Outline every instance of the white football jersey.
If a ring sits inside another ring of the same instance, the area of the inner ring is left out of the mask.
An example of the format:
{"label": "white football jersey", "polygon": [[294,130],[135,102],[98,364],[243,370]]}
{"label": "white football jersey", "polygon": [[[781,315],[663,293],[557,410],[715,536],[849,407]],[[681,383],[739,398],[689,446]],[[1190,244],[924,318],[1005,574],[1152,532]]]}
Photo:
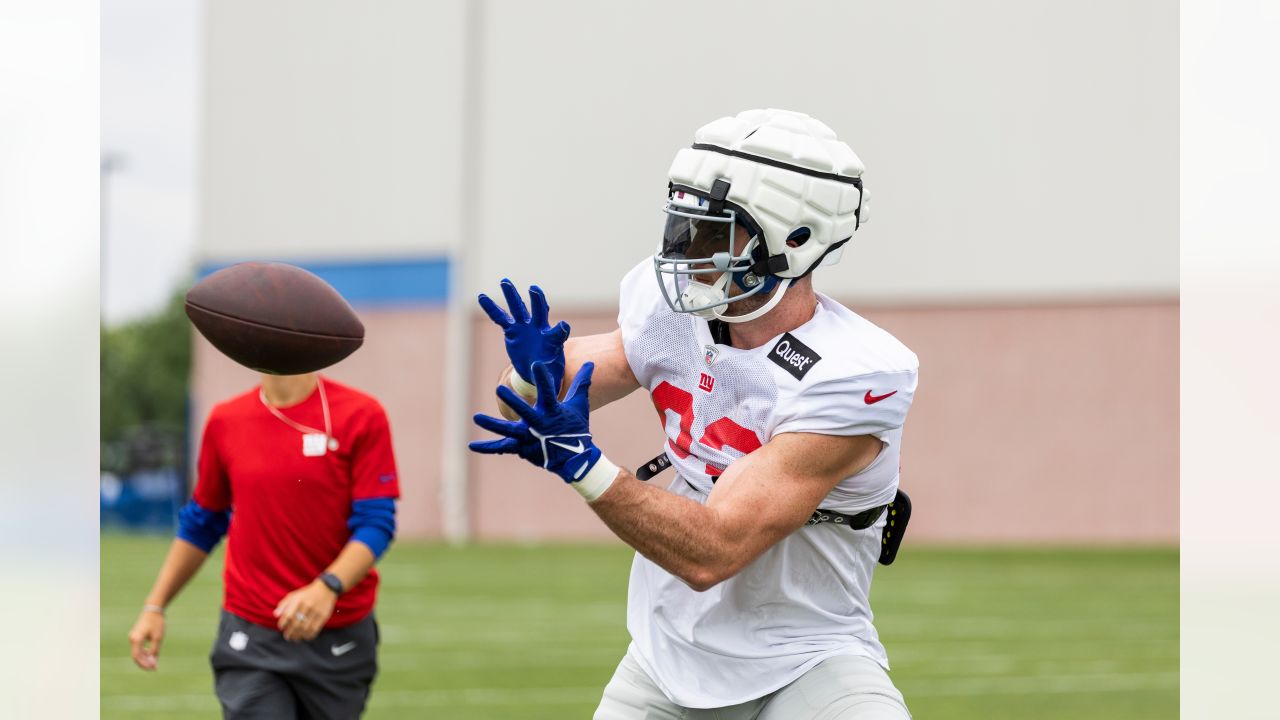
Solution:
{"label": "white football jersey", "polygon": [[[816,313],[807,323],[752,350],[715,344],[707,320],[672,311],[661,297],[651,260],[645,260],[622,281],[619,321],[627,359],[640,384],[649,390],[668,437],[664,450],[677,472],[667,490],[705,503],[714,481],[730,463],[781,433],[804,432],[837,435],[875,435],[885,443],[877,459],[866,469],[840,482],[818,507],[850,514],[891,503],[897,491],[902,427],[916,387],[918,359],[893,336],[819,292]],[[788,684],[821,661],[838,653],[868,656],[888,668],[887,657],[873,626],[868,592],[881,547],[883,519],[861,532],[835,523],[802,527],[761,555],[738,574],[701,594],[637,552],[630,577],[627,621],[635,653],[647,673],[674,703],[693,708],[724,707],[757,698]]]}

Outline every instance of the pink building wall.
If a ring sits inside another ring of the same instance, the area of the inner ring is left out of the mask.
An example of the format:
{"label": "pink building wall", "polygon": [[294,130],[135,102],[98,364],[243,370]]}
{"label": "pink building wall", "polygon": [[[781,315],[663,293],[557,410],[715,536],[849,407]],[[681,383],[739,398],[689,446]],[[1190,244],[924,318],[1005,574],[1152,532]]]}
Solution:
{"label": "pink building wall", "polygon": [[[863,309],[866,316],[901,338],[921,359],[920,387],[905,428],[902,483],[913,499],[912,540],[969,542],[1174,543],[1178,536],[1178,305],[1169,303],[1014,307],[946,307],[903,309]],[[473,526],[478,537],[513,539],[611,537],[577,495],[544,472],[511,458],[473,457],[472,466]],[[646,393],[639,392],[593,416],[597,441],[615,462],[633,468],[659,453],[664,437]],[[477,320],[475,355],[479,378],[491,378],[473,387],[476,408],[492,408],[492,384],[504,362],[500,339],[486,320]],[[606,331],[617,326],[611,313],[565,315],[578,334]],[[654,481],[670,482],[671,470]]]}
{"label": "pink building wall", "polygon": [[[905,341],[921,358],[921,381],[904,437],[903,483],[916,505],[910,532],[914,541],[982,543],[1174,543],[1178,535],[1178,304],[1174,301],[1132,304],[889,308],[855,308]],[[444,369],[444,310],[361,310],[367,333],[366,347],[326,373],[378,396],[389,413],[402,480],[401,528],[403,536],[441,536],[439,491]],[[516,459],[470,456],[471,528],[476,539],[535,540],[606,539],[612,537],[576,494],[545,473]],[[639,392],[593,415],[596,438],[614,461],[632,468],[659,453],[664,437],[646,393]],[[197,339],[193,383],[193,417],[201,424],[214,400],[250,388],[258,379]],[[493,409],[493,383],[505,362],[500,335],[486,318],[475,317],[472,395],[475,410]],[[613,308],[603,312],[561,312],[579,335],[615,328]]]}

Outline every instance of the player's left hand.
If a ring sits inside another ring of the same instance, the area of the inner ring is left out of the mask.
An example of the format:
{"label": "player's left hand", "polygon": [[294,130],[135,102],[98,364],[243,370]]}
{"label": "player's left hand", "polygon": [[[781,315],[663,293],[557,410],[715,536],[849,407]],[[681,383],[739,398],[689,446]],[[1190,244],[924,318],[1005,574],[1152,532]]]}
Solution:
{"label": "player's left hand", "polygon": [[539,362],[547,363],[555,378],[563,376],[565,365],[564,344],[570,334],[570,326],[563,320],[553,327],[549,325],[549,308],[544,292],[536,285],[530,287],[530,308],[527,308],[518,290],[509,279],[502,279],[501,286],[510,314],[485,294],[478,295],[479,304],[492,321],[503,329],[508,356],[516,373],[526,382],[533,383],[532,364]]}
{"label": "player's left hand", "polygon": [[568,484],[581,480],[601,457],[601,451],[593,444],[589,424],[589,392],[594,364],[587,361],[576,374],[563,402],[559,402],[556,388],[560,384],[547,363],[534,363],[533,373],[538,395],[535,404],[529,405],[513,389],[500,385],[496,391],[500,399],[512,408],[521,420],[510,422],[482,414],[474,415],[474,422],[480,427],[505,437],[499,440],[476,441],[469,444],[470,450],[484,454],[516,454],[533,464],[556,473]]}
{"label": "player's left hand", "polygon": [[323,628],[333,613],[337,597],[332,591],[318,579],[307,585],[291,592],[282,599],[273,613],[278,619],[278,626],[287,641],[309,641],[315,638]]}

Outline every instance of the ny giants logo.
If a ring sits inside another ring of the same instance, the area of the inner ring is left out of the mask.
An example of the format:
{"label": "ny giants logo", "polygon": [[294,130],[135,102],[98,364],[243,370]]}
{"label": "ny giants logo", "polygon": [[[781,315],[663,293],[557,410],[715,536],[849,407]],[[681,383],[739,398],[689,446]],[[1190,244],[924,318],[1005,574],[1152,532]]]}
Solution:
{"label": "ny giants logo", "polygon": [[699,389],[710,394],[714,388],[715,378],[705,373],[701,373],[698,384]]}

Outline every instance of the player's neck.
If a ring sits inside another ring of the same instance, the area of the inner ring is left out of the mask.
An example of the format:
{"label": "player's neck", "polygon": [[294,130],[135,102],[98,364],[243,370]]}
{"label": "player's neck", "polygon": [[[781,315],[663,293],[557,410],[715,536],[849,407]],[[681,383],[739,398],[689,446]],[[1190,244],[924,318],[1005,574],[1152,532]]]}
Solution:
{"label": "player's neck", "polygon": [[786,294],[776,307],[761,317],[747,322],[729,324],[731,343],[733,347],[741,349],[752,349],[763,346],[776,336],[800,327],[813,318],[817,304],[817,298],[810,283],[803,283],[787,289]]}
{"label": "player's neck", "polygon": [[311,373],[300,375],[262,375],[262,386],[267,402],[277,408],[286,407],[298,404],[308,398],[317,386],[317,373]]}

